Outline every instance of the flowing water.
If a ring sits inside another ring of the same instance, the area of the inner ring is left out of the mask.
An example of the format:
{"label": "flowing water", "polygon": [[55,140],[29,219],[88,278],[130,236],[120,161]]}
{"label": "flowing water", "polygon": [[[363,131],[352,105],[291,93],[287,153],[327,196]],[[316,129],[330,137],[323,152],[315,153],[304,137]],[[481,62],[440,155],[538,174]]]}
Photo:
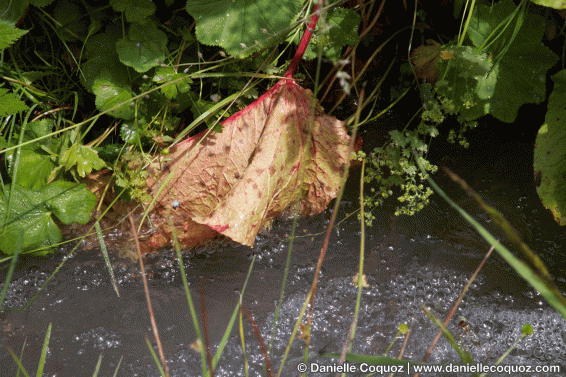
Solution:
{"label": "flowing water", "polygon": [[[22,258],[9,287],[6,304],[9,309],[1,314],[0,376],[15,376],[16,366],[6,347],[20,355],[24,341],[23,363],[30,374],[36,370],[42,343],[49,323],[53,325],[44,376],[91,376],[101,356],[100,376],[110,376],[123,356],[118,376],[155,376],[159,373],[146,344],[146,336],[155,347],[138,266],[128,260],[115,258],[113,262],[121,296],[115,294],[100,252],[79,252],[68,261],[27,310],[20,311],[61,261],[67,250],[62,249],[58,254],[43,258]],[[438,330],[421,310],[424,303],[442,320],[490,246],[436,194],[429,206],[414,217],[392,217],[393,203],[377,210],[373,226],[366,229],[366,250],[365,271],[369,287],[363,290],[358,325],[352,352],[381,355],[394,338],[400,324],[405,323],[413,328],[403,354],[406,360],[420,361]],[[253,256],[256,261],[242,302],[252,314],[265,342],[273,341],[271,364],[278,370],[290,335],[311,284],[330,215],[328,211],[298,223],[283,304],[275,333],[272,338],[274,314],[283,279],[292,221],[275,222],[271,233],[258,236],[254,249],[235,245],[214,244],[183,260],[193,299],[201,317],[200,304],[205,301],[210,341],[215,351],[236,304]],[[522,325],[529,322],[534,328],[533,335],[521,341],[504,361],[503,365],[559,365],[561,373],[490,373],[494,375],[566,376],[566,332],[563,319],[494,252],[485,265],[448,326],[460,345],[467,349],[475,362],[491,365],[519,338]],[[565,234],[539,202],[534,188],[532,169],[532,136],[512,140],[482,133],[469,151],[448,147],[438,152],[444,164],[453,169],[514,224],[521,236],[545,261],[561,290],[566,291],[564,242]],[[312,362],[329,366],[333,361],[319,356],[324,353],[340,352],[353,317],[357,288],[351,283],[359,265],[360,225],[354,215],[339,224],[331,239],[324,263],[315,304],[311,338]],[[172,251],[148,258],[146,263],[153,306],[171,376],[200,376],[200,356],[189,347],[196,339],[176,257]],[[221,376],[244,376],[244,357],[238,333],[233,331],[214,375]],[[440,172],[435,178],[448,194],[500,239],[505,237],[463,192]],[[244,319],[247,358],[251,376],[261,375],[265,362],[252,326]],[[442,337],[428,361],[434,364],[457,362],[460,358]],[[299,339],[292,346],[282,376],[295,376],[304,350],[304,341]],[[353,173],[338,219],[356,210],[357,174]],[[399,338],[388,355],[398,355],[403,341]],[[4,280],[6,269],[0,273],[0,279]],[[306,375],[329,375],[315,372]]]}

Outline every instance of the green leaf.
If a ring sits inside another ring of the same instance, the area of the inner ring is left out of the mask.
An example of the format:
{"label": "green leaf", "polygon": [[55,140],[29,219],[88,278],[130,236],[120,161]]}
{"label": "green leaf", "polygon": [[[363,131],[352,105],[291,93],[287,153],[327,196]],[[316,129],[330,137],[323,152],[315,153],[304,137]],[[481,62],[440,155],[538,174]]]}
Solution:
{"label": "green leaf", "polygon": [[123,38],[117,41],[116,47],[120,61],[127,66],[134,68],[139,73],[145,72],[152,68],[161,64],[164,60],[167,53],[167,35],[163,32],[158,30],[154,22],[143,24],[133,23],[130,27],[127,39]]}
{"label": "green leaf", "polygon": [[15,28],[13,24],[9,22],[4,20],[0,20],[0,51],[5,49],[15,42],[19,38],[27,33],[29,31]]}
{"label": "green leaf", "polygon": [[[6,185],[6,192],[12,192],[9,209],[7,198],[0,194],[0,250],[6,254],[13,254],[16,240],[20,232],[24,233],[23,251],[33,250],[59,243],[62,237],[61,232],[52,218],[52,214],[65,224],[75,222],[86,223],[90,218],[90,214],[96,203],[96,197],[86,189],[86,185],[60,181],[56,181],[39,190],[31,190],[16,186]],[[45,255],[50,249],[34,253],[36,255]]]}
{"label": "green leaf", "polygon": [[[21,186],[28,189],[38,189],[46,185],[51,172],[56,167],[49,155],[39,148],[33,150],[21,148],[20,152],[20,156],[16,182]],[[6,155],[11,168],[15,151]]]}
{"label": "green leaf", "polygon": [[23,80],[26,84],[30,85],[36,81],[41,79],[47,76],[52,75],[52,73],[39,71],[29,71],[27,72],[23,72],[22,71],[21,76]]}
{"label": "green leaf", "polygon": [[[545,99],[546,91],[545,82],[547,70],[554,65],[558,58],[555,54],[543,45],[541,41],[544,31],[544,18],[537,14],[530,13],[509,18],[517,9],[512,0],[503,0],[491,6],[478,5],[474,10],[469,29],[469,36],[472,43],[483,51],[469,50],[479,58],[483,56],[487,63],[492,60],[484,55],[489,53],[495,59],[494,65],[484,77],[478,77],[477,73],[473,74],[478,82],[474,85],[467,81],[453,79],[439,83],[458,93],[457,97],[448,97],[459,100],[459,105],[464,107],[461,112],[464,119],[470,121],[488,113],[505,122],[513,122],[517,115],[519,107],[527,103],[540,103]],[[456,61],[457,71],[456,76],[466,79],[465,65]],[[444,61],[439,64],[445,68],[451,66],[454,61]],[[471,62],[482,63],[471,58]],[[460,58],[466,60],[461,54],[456,60]],[[520,25],[519,31],[514,30]]]}
{"label": "green leaf", "polygon": [[566,145],[564,141],[566,137],[566,109],[564,105],[566,101],[566,70],[562,70],[552,77],[554,84],[554,88],[549,98],[548,109],[544,123],[539,130],[536,140],[534,154],[534,170],[536,189],[542,204],[551,211],[556,222],[561,225],[566,225]]}
{"label": "green leaf", "polygon": [[[542,45],[542,42],[530,43],[520,35],[524,32],[535,34],[534,28],[527,29],[524,25],[520,34],[515,42],[501,60],[497,82],[493,96],[490,100],[490,113],[500,120],[510,123],[514,122],[517,116],[519,108],[524,104],[531,103],[538,104],[544,101],[546,97],[546,73],[556,62],[558,58],[552,51]],[[541,39],[544,28],[544,19],[537,15],[539,28]]]}
{"label": "green leaf", "polygon": [[527,323],[523,325],[521,330],[522,334],[524,334],[528,336],[532,335],[532,334],[534,330],[532,326],[532,325],[529,324]]}
{"label": "green leaf", "polygon": [[69,224],[77,222],[83,224],[87,223],[90,219],[90,212],[93,210],[96,203],[96,196],[88,191],[85,184],[77,184],[72,182],[60,181],[55,181],[43,189],[43,196],[46,206],[59,220],[65,224]]}
{"label": "green leaf", "polygon": [[[20,232],[24,232],[24,241],[22,247],[22,251],[28,251],[55,244],[61,241],[61,232],[51,217],[50,213],[45,207],[41,199],[41,193],[23,188],[14,188],[12,191],[12,197],[10,210],[7,214],[7,199],[0,195],[0,250],[4,253],[10,255],[14,253],[14,247],[17,237]],[[35,253],[41,255],[46,254],[49,250]],[[5,213],[9,216],[5,222]],[[6,186],[9,191],[11,186]]]}
{"label": "green leaf", "polygon": [[530,0],[534,3],[539,5],[556,9],[560,10],[565,9],[566,9],[566,3],[562,0]]}
{"label": "green leaf", "polygon": [[[133,98],[134,95],[129,86],[122,84],[120,80],[114,77],[105,69],[94,81],[93,86],[93,90],[96,97],[96,106],[101,111],[106,111]],[[126,120],[131,119],[134,115],[134,108],[128,103],[113,109],[109,113],[109,115]]]}
{"label": "green leaf", "polygon": [[21,0],[17,1],[0,1],[0,16],[2,21],[7,22],[13,27],[25,14],[25,13],[29,7],[29,0]]}
{"label": "green leaf", "polygon": [[175,80],[180,80],[173,84],[167,85],[161,88],[161,92],[169,99],[175,99],[178,93],[186,93],[191,89],[189,84],[193,82],[186,73],[176,73],[173,67],[166,67],[157,69],[155,76],[153,77],[153,81],[162,84],[167,82],[171,82]]}
{"label": "green leaf", "polygon": [[[46,185],[49,177],[55,165],[50,156],[53,149],[57,150],[60,140],[58,139],[49,137],[34,143],[26,145],[20,148],[20,155],[16,178],[12,177],[12,181],[16,180],[17,185],[21,186],[28,189],[38,189]],[[37,139],[44,136],[49,135],[53,127],[53,121],[46,119],[27,123],[22,141],[25,142]],[[8,163],[8,168],[12,171],[17,150],[14,149],[6,153],[6,160]],[[5,147],[14,146],[14,143],[6,143]]]}
{"label": "green leaf", "polygon": [[106,144],[99,147],[93,148],[97,153],[99,157],[104,161],[110,164],[115,163],[117,158],[119,157],[121,152],[123,148],[123,145],[115,143],[117,144]]}
{"label": "green leaf", "polygon": [[75,35],[80,38],[86,36],[87,32],[87,24],[80,19],[80,18],[84,11],[84,9],[75,2],[70,0],[60,0],[55,3],[55,7],[53,11],[53,16],[61,26],[58,25],[60,37],[68,41],[76,41]]}
{"label": "green leaf", "polygon": [[326,22],[326,26],[317,25],[317,32],[314,34],[305,54],[305,58],[310,59],[316,58],[319,46],[322,47],[323,55],[333,61],[337,61],[341,57],[343,47],[348,45],[357,46],[359,42],[359,38],[357,29],[361,21],[359,14],[355,10],[336,7],[330,10]]}
{"label": "green leaf", "polygon": [[129,123],[123,123],[120,130],[120,135],[125,143],[132,144],[136,144],[140,142],[140,138],[143,133],[143,129],[135,124],[135,122],[131,122]]}
{"label": "green leaf", "polygon": [[78,175],[84,178],[85,176],[90,174],[93,169],[98,170],[102,169],[105,165],[104,161],[98,157],[97,152],[90,147],[78,144],[75,144],[64,152],[61,158],[61,164],[64,165],[66,170],[68,170],[76,165]]}
{"label": "green leaf", "polygon": [[117,11],[121,12],[125,12],[126,18],[128,22],[133,22],[144,23],[147,19],[147,17],[155,13],[156,8],[155,4],[148,0],[111,0],[110,5]]}
{"label": "green leaf", "polygon": [[8,89],[0,88],[0,117],[5,117],[16,114],[21,111],[24,111],[30,108],[13,93],[8,93]]}
{"label": "green leaf", "polygon": [[44,7],[49,5],[55,1],[56,0],[31,0],[30,3],[35,6],[40,7]]}
{"label": "green leaf", "polygon": [[[465,119],[474,119],[484,114],[486,106],[488,107],[490,88],[494,88],[497,75],[498,69],[494,69],[492,61],[486,53],[479,53],[470,46],[454,47],[446,48],[454,56],[454,60],[440,60],[438,64],[441,79],[437,81],[435,88],[439,95],[450,99],[455,107],[455,111],[462,114]],[[483,104],[479,93],[481,93],[484,102]]]}
{"label": "green leaf", "polygon": [[43,137],[51,133],[54,125],[52,121],[48,119],[44,119],[28,123],[27,128],[26,126],[24,137],[24,141],[28,141]]}
{"label": "green leaf", "polygon": [[279,42],[285,29],[290,26],[295,16],[299,13],[303,2],[299,0],[282,0],[278,1],[268,0],[187,0],[186,10],[196,21],[196,35],[198,40],[204,44],[223,47],[230,55],[244,57],[260,49]]}
{"label": "green leaf", "polygon": [[123,78],[128,76],[126,67],[120,63],[116,49],[116,42],[121,36],[120,30],[113,27],[107,27],[106,33],[100,33],[88,39],[85,50],[86,61],[82,66],[81,82],[87,90],[93,93],[93,86],[96,79],[103,76],[105,70],[107,76],[109,71],[113,80],[118,82],[123,86],[128,85]]}

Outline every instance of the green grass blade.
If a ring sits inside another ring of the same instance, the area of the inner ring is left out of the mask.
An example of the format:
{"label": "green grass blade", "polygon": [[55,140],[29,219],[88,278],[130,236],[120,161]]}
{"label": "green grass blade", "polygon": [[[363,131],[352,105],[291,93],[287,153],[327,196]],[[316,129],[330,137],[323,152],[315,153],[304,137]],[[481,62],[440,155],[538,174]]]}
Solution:
{"label": "green grass blade", "polygon": [[18,257],[21,252],[23,241],[23,231],[21,231],[18,236],[15,247],[13,256],[11,257],[11,261],[5,281],[1,292],[0,293],[0,311],[1,313],[4,301],[13,272],[15,269]]}
{"label": "green grass blade", "polygon": [[[197,335],[197,340],[201,345],[204,344],[201,333],[195,308],[193,303],[184,268],[183,260],[181,252],[180,247],[176,233],[176,229],[173,222],[172,218],[168,215],[172,232],[176,253],[179,263],[180,272],[190,311],[194,329]],[[201,359],[201,368],[204,376],[206,372],[206,356],[204,351],[204,347],[200,347]]]}
{"label": "green grass blade", "polygon": [[428,307],[422,306],[423,310],[429,319],[441,330],[443,335],[448,342],[451,346],[458,354],[464,363],[468,363],[473,364],[473,360],[467,351],[460,348],[456,342],[456,341],[452,335],[448,330],[441,320],[436,317]]}
{"label": "green grass blade", "polygon": [[279,298],[277,306],[274,314],[274,318],[270,342],[268,350],[268,354],[271,355],[271,351],[275,337],[276,327],[277,329],[277,323],[283,303],[286,284],[287,282],[288,273],[290,269],[290,264],[292,255],[293,245],[295,237],[295,233],[297,221],[297,216],[294,216],[293,223],[290,237],[289,238],[289,245],[288,249],[286,262],[282,284]]}
{"label": "green grass blade", "polygon": [[[23,358],[24,354],[25,347],[26,345],[27,339],[28,338],[24,339],[24,340],[20,354],[20,361]],[[20,377],[20,369],[18,366],[18,369],[16,373],[16,377]]]}
{"label": "green grass blade", "polygon": [[118,375],[118,371],[120,366],[123,359],[123,357],[122,355],[119,361],[117,366],[113,375],[113,377],[116,377]]}
{"label": "green grass blade", "polygon": [[151,343],[146,334],[145,341],[146,339],[146,343],[155,362],[159,370],[161,376],[164,377],[166,376],[162,366],[159,358],[152,348]]}
{"label": "green grass blade", "polygon": [[95,223],[95,227],[97,236],[100,246],[108,271],[110,275],[111,281],[115,291],[116,291],[118,297],[120,297],[116,279],[112,268],[111,263],[103,237],[101,228],[98,219]]}
{"label": "green grass blade", "polygon": [[36,375],[37,377],[41,377],[43,375],[43,371],[46,360],[51,333],[52,327],[52,323],[49,324],[49,325],[45,336],[43,345],[40,358]]}
{"label": "green grass blade", "polygon": [[23,365],[20,358],[16,355],[15,354],[11,348],[7,348],[9,352],[18,366],[19,368],[18,373],[21,371],[24,375],[26,377],[30,377]]}
{"label": "green grass blade", "polygon": [[102,360],[102,354],[100,354],[96,365],[93,373],[93,377],[97,377],[99,372]]}
{"label": "green grass blade", "polygon": [[248,357],[246,351],[244,332],[243,325],[242,301],[242,297],[240,294],[239,322],[239,332],[241,340],[243,354],[244,360],[244,367],[245,377],[249,377],[249,368]]}
{"label": "green grass blade", "polygon": [[[515,256],[471,216],[454,202],[448,196],[434,181],[431,177],[427,175],[427,181],[435,191],[455,209],[457,210],[460,215],[470,223],[487,242],[491,245],[510,266],[534,288],[543,295],[548,302],[566,319],[566,300],[552,281],[550,281],[543,276],[538,274],[527,264]],[[418,158],[416,159],[423,174],[427,174]]]}
{"label": "green grass blade", "polygon": [[[229,335],[231,334],[234,324],[239,312],[239,306],[240,308],[239,302],[235,308],[225,331],[222,338],[219,346],[214,356],[213,361],[213,368],[215,368],[218,362],[227,343]],[[253,269],[254,264],[256,256],[254,255],[251,261],[250,267],[249,267],[247,276],[241,291],[241,295],[243,296]]]}

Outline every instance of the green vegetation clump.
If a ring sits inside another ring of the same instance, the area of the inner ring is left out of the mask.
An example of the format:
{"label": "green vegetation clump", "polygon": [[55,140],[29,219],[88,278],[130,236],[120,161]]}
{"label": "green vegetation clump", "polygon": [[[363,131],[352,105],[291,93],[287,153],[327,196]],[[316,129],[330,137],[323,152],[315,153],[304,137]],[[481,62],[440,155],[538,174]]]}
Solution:
{"label": "green vegetation clump", "polygon": [[[246,107],[283,74],[317,2],[289,0],[274,3],[270,0],[243,1],[237,6],[223,2],[182,1],[183,10],[172,12],[180,2],[164,0],[166,18],[156,17],[156,5],[150,1],[128,2],[113,0],[98,4],[74,3],[67,0],[31,0],[0,4],[0,66],[7,81],[0,89],[1,146],[4,163],[0,195],[6,204],[2,220],[5,243],[15,242],[14,235],[5,228],[28,215],[13,211],[13,199],[27,189],[39,192],[55,182],[67,182],[79,185],[82,179],[104,168],[113,172],[112,185],[122,198],[144,202],[149,199],[144,187],[148,166],[157,159],[164,160],[169,148],[203,125],[212,132],[222,132],[220,121]],[[518,7],[510,0],[502,0],[493,4],[481,3],[466,9],[458,39],[441,44],[437,40],[422,59],[415,57],[402,70],[402,87],[391,89],[393,106],[410,88],[416,77],[428,80],[418,84],[423,101],[420,120],[390,132],[388,142],[368,154],[365,182],[375,184],[366,198],[366,221],[372,223],[371,209],[393,195],[399,203],[394,214],[411,215],[425,206],[432,192],[424,180],[438,169],[426,159],[431,139],[440,135],[467,148],[466,132],[477,126],[477,118],[488,114],[508,123],[515,120],[520,105],[544,101],[546,88],[545,75],[559,57],[541,43],[544,32],[544,19],[525,2]],[[348,96],[358,95],[380,45],[361,69],[356,68],[356,46],[373,25],[368,15],[376,12],[374,1],[353,10],[339,3],[328,3],[315,13],[321,16],[305,54],[305,60],[320,58],[331,67],[323,82],[336,82],[343,90],[330,113]],[[380,117],[374,114],[383,79],[359,105],[367,118],[356,123],[360,127]],[[296,76],[314,85],[317,96],[324,98],[329,90],[317,88],[319,77],[306,70]],[[460,128],[445,130],[441,126],[449,116],[460,120]],[[40,234],[50,234],[48,244],[61,242],[45,221]],[[549,200],[563,209],[562,196]],[[426,11],[419,11],[419,19],[426,24]],[[32,238],[23,245],[37,245],[40,240]],[[346,121],[351,127],[356,119],[352,114]],[[427,174],[416,168],[421,162]]]}

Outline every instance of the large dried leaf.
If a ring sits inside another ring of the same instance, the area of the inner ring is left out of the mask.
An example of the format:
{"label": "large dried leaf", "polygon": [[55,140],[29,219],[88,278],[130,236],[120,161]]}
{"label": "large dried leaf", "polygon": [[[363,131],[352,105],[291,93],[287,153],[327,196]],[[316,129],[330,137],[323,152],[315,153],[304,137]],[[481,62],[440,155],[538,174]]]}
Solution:
{"label": "large dried leaf", "polygon": [[[152,211],[153,226],[158,230],[149,241],[152,248],[166,245],[171,239],[171,230],[168,224],[168,212],[173,218],[181,243],[185,246],[197,245],[219,232],[239,243],[252,246],[255,238],[266,222],[273,219],[298,200],[300,204],[299,214],[312,215],[322,212],[337,194],[347,159],[349,139],[344,123],[323,113],[318,104],[314,112],[311,92],[300,87],[291,78],[280,81],[270,90],[251,105],[225,121],[223,133],[214,133],[204,138],[204,132],[178,144],[167,157],[168,161],[161,161],[150,168],[148,187],[153,196],[160,194]],[[160,192],[160,188],[172,172],[172,177]]]}

